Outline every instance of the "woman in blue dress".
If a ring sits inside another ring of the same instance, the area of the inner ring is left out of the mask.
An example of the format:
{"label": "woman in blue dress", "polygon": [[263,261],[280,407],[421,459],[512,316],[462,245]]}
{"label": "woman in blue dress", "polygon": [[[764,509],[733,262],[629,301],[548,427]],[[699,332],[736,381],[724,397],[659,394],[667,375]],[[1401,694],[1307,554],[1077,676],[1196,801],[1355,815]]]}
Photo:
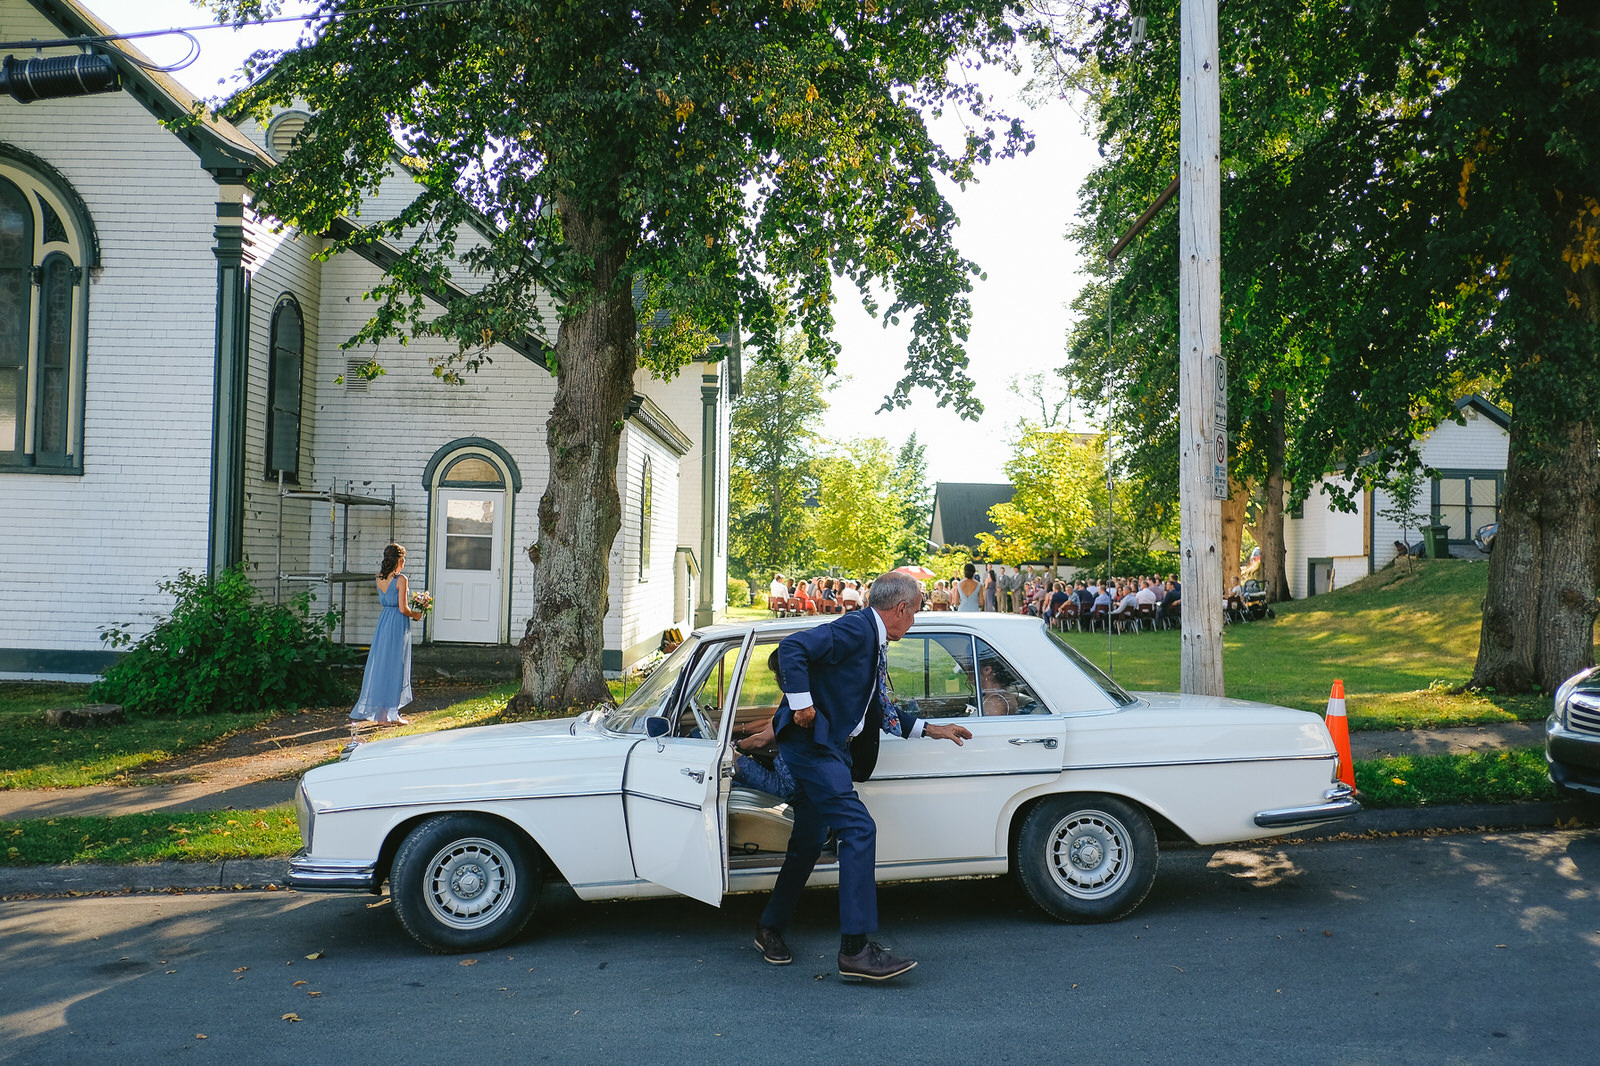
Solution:
{"label": "woman in blue dress", "polygon": [[381,568],[376,578],[381,609],[365,667],[360,695],[350,715],[352,721],[366,720],[381,724],[408,724],[399,711],[412,700],[410,623],[423,617],[422,612],[411,610],[407,579],[402,572],[406,554],[403,546],[392,542],[384,550]]}

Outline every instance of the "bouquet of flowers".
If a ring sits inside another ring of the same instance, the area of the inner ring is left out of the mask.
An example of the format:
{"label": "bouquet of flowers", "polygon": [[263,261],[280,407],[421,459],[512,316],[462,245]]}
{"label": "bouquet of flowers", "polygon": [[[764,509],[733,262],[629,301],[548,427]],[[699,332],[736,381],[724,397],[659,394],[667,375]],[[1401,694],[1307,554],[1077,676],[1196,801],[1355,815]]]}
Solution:
{"label": "bouquet of flowers", "polygon": [[425,590],[420,590],[411,593],[409,597],[409,605],[413,611],[425,614],[433,609],[434,599],[431,593]]}

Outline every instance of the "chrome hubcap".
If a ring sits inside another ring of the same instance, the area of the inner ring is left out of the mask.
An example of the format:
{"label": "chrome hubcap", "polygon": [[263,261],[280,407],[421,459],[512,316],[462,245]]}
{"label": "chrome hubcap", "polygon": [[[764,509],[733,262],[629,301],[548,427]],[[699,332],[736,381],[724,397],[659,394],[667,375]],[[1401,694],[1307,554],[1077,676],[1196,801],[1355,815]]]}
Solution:
{"label": "chrome hubcap", "polygon": [[1076,897],[1090,899],[1101,897],[1116,891],[1132,873],[1132,856],[1129,846],[1129,833],[1120,821],[1102,811],[1086,810],[1075,812],[1059,822],[1052,834],[1047,864],[1051,875],[1062,890]]}
{"label": "chrome hubcap", "polygon": [[473,929],[493,922],[510,906],[516,891],[516,872],[511,856],[500,844],[481,838],[469,838],[453,842],[440,850],[430,862],[426,897],[429,908],[441,922],[458,929]]}

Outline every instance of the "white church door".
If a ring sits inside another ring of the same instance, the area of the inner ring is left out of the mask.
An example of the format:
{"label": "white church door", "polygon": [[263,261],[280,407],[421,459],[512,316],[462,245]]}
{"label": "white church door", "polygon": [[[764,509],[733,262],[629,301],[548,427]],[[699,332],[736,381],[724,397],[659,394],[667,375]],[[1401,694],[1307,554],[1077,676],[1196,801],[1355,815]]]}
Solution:
{"label": "white church door", "polygon": [[438,561],[431,639],[439,642],[500,643],[501,635],[506,495],[504,490],[464,489],[442,486],[438,491],[435,525],[434,559]]}

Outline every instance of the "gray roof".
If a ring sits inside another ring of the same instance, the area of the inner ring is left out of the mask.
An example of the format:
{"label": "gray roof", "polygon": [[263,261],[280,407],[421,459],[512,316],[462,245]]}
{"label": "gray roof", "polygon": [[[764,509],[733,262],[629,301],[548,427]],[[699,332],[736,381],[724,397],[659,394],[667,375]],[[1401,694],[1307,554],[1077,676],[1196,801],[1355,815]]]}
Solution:
{"label": "gray roof", "polygon": [[934,494],[934,503],[929,540],[938,545],[956,544],[976,546],[978,532],[994,534],[998,531],[988,516],[989,509],[997,504],[1011,501],[1014,489],[1011,484],[937,482]]}

